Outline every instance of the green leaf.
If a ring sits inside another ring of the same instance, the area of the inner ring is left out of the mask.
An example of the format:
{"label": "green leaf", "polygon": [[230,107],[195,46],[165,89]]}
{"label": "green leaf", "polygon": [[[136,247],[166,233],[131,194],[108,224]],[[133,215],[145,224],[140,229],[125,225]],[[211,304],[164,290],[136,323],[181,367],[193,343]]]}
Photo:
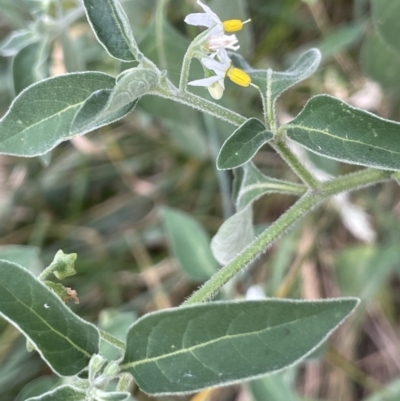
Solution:
{"label": "green leaf", "polygon": [[86,396],[86,392],[74,387],[70,385],[64,385],[44,394],[43,395],[27,399],[26,401],[84,401]]}
{"label": "green leaf", "polygon": [[211,249],[216,260],[223,265],[227,264],[231,261],[246,247],[255,239],[255,235],[252,221],[253,215],[251,206],[249,206],[239,211],[224,222],[220,227],[216,235],[212,238],[211,245]]}
{"label": "green leaf", "polygon": [[217,168],[221,170],[228,169],[232,169],[241,166],[251,160],[262,146],[273,138],[273,133],[267,130],[264,124],[256,118],[250,118],[237,129],[233,133],[224,143],[221,148],[217,160]]}
{"label": "green leaf", "polygon": [[119,120],[131,112],[135,107],[138,101],[138,99],[133,100],[130,104],[124,106],[117,110],[111,111],[108,107],[113,90],[105,89],[95,92],[84,102],[76,114],[71,124],[70,133],[72,136],[84,134]]}
{"label": "green leaf", "polygon": [[16,55],[19,52],[24,48],[32,43],[36,42],[38,39],[34,32],[29,30],[25,30],[14,31],[3,41],[0,47],[0,55],[4,57],[8,57]]}
{"label": "green leaf", "polygon": [[210,248],[210,240],[208,235],[200,224],[192,217],[180,211],[165,207],[161,209],[161,214],[168,237],[172,254],[176,257],[183,271],[191,278],[196,281],[204,281],[213,275],[216,271],[217,265]]}
{"label": "green leaf", "polygon": [[391,49],[400,55],[400,44],[398,34],[398,29],[400,17],[400,2],[391,0],[372,0],[372,14],[374,25],[380,36]]}
{"label": "green leaf", "polygon": [[365,40],[361,50],[361,62],[365,72],[372,80],[376,81],[386,89],[390,91],[400,91],[400,82],[399,78],[400,62],[400,55],[391,49],[377,34],[374,34]]}
{"label": "green leaf", "polygon": [[131,372],[142,391],[152,395],[179,394],[193,392],[209,387],[234,383],[277,371],[293,365],[315,349],[343,320],[357,306],[358,300],[353,298],[341,298],[343,299],[316,301],[298,301],[273,299],[258,301],[224,302],[216,302],[172,309],[147,314],[133,325],[128,334],[126,351],[120,369]]}
{"label": "green leaf", "polygon": [[240,184],[236,199],[236,205],[238,210],[244,209],[262,196],[266,194],[279,193],[283,193],[291,195],[300,195],[305,192],[305,188],[301,185],[272,178],[266,176],[257,169],[254,164],[250,162],[243,166],[243,173],[240,180]]}
{"label": "green leaf", "polygon": [[108,106],[108,110],[114,111],[132,103],[136,99],[144,95],[153,89],[159,84],[160,76],[157,71],[146,68],[133,68],[123,72],[117,79],[116,85],[111,95]]}
{"label": "green leaf", "polygon": [[45,154],[63,141],[70,139],[70,126],[75,114],[82,104],[93,92],[103,89],[112,89],[115,84],[115,79],[108,75],[96,72],[83,72],[53,77],[37,83],[24,90],[13,102],[9,110],[0,122],[0,153],[30,157]]}
{"label": "green leaf", "polygon": [[283,72],[276,72],[271,69],[263,70],[246,70],[252,79],[252,82],[258,86],[267,108],[272,110],[276,101],[281,94],[296,84],[310,77],[317,69],[321,60],[321,52],[317,49],[314,48],[302,53],[289,69]]}
{"label": "green leaf", "polygon": [[96,37],[110,55],[115,58],[127,62],[136,60],[140,57],[140,53],[136,43],[126,14],[118,0],[84,0],[83,2],[88,20]]}
{"label": "green leaf", "polygon": [[286,126],[288,137],[313,152],[336,160],[369,167],[393,170],[400,170],[400,124],[392,121],[381,118],[370,113],[353,107],[335,98],[321,94],[311,99],[297,117]]}
{"label": "green leaf", "polygon": [[9,321],[19,329],[36,348],[42,357],[58,375],[68,376],[77,374],[88,365],[91,355],[98,352],[99,340],[99,334],[95,326],[82,320],[69,309],[65,305],[55,294],[26,270],[20,266],[6,261],[0,261],[0,313]]}
{"label": "green leaf", "polygon": [[14,88],[15,94],[17,95],[29,86],[48,77],[49,73],[48,64],[49,47],[45,41],[41,43],[33,43],[25,47],[14,57],[12,65]]}

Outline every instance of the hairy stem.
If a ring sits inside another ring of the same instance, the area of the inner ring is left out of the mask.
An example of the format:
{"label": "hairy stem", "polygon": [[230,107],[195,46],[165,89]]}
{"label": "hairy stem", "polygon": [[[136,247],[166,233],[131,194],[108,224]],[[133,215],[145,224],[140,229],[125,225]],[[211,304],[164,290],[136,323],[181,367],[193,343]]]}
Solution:
{"label": "hairy stem", "polygon": [[279,139],[274,142],[270,144],[275,150],[287,163],[298,177],[311,189],[318,189],[321,184],[306,168],[293,153],[284,141]]}
{"label": "hairy stem", "polygon": [[126,348],[126,344],[123,342],[119,340],[110,334],[103,330],[99,330],[101,338],[111,344],[122,350],[125,350]]}
{"label": "hairy stem", "polygon": [[340,177],[321,184],[320,189],[316,190],[311,190],[298,200],[294,205],[272,224],[252,243],[246,248],[230,263],[222,268],[212,277],[197,291],[182,304],[184,305],[194,304],[209,300],[231,279],[241,270],[247,266],[253,260],[258,257],[282,234],[296,222],[321,203],[331,197],[340,193],[371,185],[383,181],[390,179],[391,172],[370,169],[366,169],[359,172]]}
{"label": "hairy stem", "polygon": [[148,93],[162,97],[187,105],[225,121],[233,125],[238,126],[242,125],[247,119],[247,118],[220,105],[189,92],[180,92],[177,90],[172,90],[171,83],[169,89],[159,87]]}

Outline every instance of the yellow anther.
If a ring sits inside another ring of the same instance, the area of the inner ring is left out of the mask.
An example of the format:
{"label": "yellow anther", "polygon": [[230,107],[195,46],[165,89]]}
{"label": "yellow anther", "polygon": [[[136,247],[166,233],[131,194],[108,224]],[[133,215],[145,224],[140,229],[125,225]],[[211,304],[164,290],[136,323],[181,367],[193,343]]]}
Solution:
{"label": "yellow anther", "polygon": [[251,83],[251,78],[248,74],[243,71],[239,69],[234,67],[231,67],[227,70],[226,75],[231,81],[240,86],[244,87],[248,87]]}
{"label": "yellow anther", "polygon": [[231,20],[227,20],[223,22],[223,28],[225,32],[235,32],[240,31],[243,27],[244,24],[249,22],[252,20],[250,19],[242,22],[241,20],[237,19],[233,19]]}

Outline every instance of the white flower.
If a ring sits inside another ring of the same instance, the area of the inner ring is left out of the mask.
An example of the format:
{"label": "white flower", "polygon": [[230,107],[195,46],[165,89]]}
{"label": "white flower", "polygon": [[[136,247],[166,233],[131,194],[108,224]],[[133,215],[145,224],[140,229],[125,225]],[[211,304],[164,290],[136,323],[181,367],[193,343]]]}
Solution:
{"label": "white flower", "polygon": [[186,17],[184,21],[188,24],[196,26],[204,26],[211,29],[207,36],[214,36],[212,35],[220,36],[224,34],[224,32],[235,32],[241,30],[244,24],[251,20],[243,21],[237,19],[229,20],[222,22],[220,18],[207,6],[199,0],[197,0],[197,4],[206,12],[202,13],[196,13],[190,14]]}
{"label": "white flower", "polygon": [[211,8],[202,3],[200,0],[197,0],[197,4],[206,12],[204,13],[196,13],[190,14],[186,17],[184,21],[188,24],[196,26],[204,26],[208,28],[214,27],[213,28],[208,35],[223,35],[224,31],[222,22],[218,16],[211,10]]}
{"label": "white flower", "polygon": [[[229,69],[231,65],[231,61],[228,56],[226,50],[220,50],[213,56],[201,59],[201,62],[205,68],[215,73],[216,75],[205,78],[189,82],[188,84],[192,86],[202,86],[207,87],[212,97],[216,99],[220,99],[222,97],[224,89],[225,89],[224,80]],[[218,61],[213,58],[215,55],[218,57],[219,61]]]}
{"label": "white flower", "polygon": [[236,35],[227,35],[221,34],[223,35],[213,35],[208,37],[207,46],[209,50],[213,51],[217,51],[220,49],[228,49],[236,51],[241,47],[237,45],[238,41]]}
{"label": "white flower", "polygon": [[[243,71],[237,68],[231,66],[232,63],[225,49],[219,49],[216,53],[206,58],[202,58],[201,62],[206,69],[214,72],[215,76],[210,76],[202,79],[189,82],[188,84],[194,86],[202,86],[207,87],[212,97],[219,100],[222,96],[225,88],[224,83],[225,77],[228,77],[231,81],[240,86],[246,87],[250,85],[255,86],[251,83],[251,79],[249,75]],[[219,61],[215,60],[215,55]]]}

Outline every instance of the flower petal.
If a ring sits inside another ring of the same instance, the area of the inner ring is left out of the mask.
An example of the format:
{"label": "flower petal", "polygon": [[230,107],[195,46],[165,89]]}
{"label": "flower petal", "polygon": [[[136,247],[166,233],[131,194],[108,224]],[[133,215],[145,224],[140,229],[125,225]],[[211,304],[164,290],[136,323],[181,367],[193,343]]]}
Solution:
{"label": "flower petal", "polygon": [[215,25],[215,22],[213,18],[207,14],[203,13],[194,13],[187,15],[184,21],[188,24],[196,26],[204,26],[209,28]]}
{"label": "flower petal", "polygon": [[218,23],[218,22],[221,23],[221,21],[217,15],[211,9],[211,8],[206,5],[199,0],[197,0],[197,4],[209,15],[213,17],[214,21]]}
{"label": "flower petal", "polygon": [[225,75],[227,68],[218,61],[211,58],[203,58],[202,57],[201,62],[207,69],[214,71],[217,75],[221,75],[221,74],[225,76]]}
{"label": "flower petal", "polygon": [[193,81],[189,82],[188,81],[188,85],[195,86],[202,86],[207,87],[215,83],[216,82],[220,81],[220,77],[216,76],[211,76],[213,77],[210,77]]}

